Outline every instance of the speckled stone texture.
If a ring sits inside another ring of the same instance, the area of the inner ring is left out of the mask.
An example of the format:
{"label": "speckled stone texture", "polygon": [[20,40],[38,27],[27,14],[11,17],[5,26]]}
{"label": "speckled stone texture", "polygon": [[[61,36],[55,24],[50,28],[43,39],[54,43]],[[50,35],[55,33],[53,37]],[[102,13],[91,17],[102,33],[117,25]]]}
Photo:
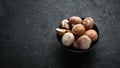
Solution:
{"label": "speckled stone texture", "polygon": [[[120,68],[120,0],[0,0],[0,68]],[[74,15],[76,15],[82,17],[92,16],[95,20],[95,23],[98,27],[100,33],[100,37],[97,46],[94,50],[90,52],[85,54],[80,54],[82,55],[67,52],[61,48],[57,41],[55,29],[59,26],[61,20],[67,18]]]}

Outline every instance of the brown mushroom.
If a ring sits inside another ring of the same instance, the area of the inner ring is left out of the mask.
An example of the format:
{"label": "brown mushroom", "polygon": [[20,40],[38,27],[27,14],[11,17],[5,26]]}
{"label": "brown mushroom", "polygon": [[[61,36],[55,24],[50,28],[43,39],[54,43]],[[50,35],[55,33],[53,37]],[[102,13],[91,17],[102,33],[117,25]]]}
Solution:
{"label": "brown mushroom", "polygon": [[94,24],[94,19],[90,17],[88,17],[83,20],[83,24],[86,29],[90,29],[93,28]]}
{"label": "brown mushroom", "polygon": [[86,35],[93,41],[96,41],[98,39],[98,35],[96,31],[92,29],[90,29],[86,31],[85,34]]}
{"label": "brown mushroom", "polygon": [[73,24],[82,24],[82,19],[80,17],[76,16],[73,16],[69,18],[70,23]]}
{"label": "brown mushroom", "polygon": [[84,35],[83,35],[78,38],[77,42],[79,45],[80,49],[88,49],[90,46],[92,41],[91,40],[88,36]]}
{"label": "brown mushroom", "polygon": [[73,47],[73,48],[77,49],[81,49],[80,48],[76,40],[74,40],[72,45]]}
{"label": "brown mushroom", "polygon": [[72,33],[76,35],[80,35],[84,34],[85,30],[84,26],[81,24],[78,24],[74,25],[72,29]]}
{"label": "brown mushroom", "polygon": [[70,32],[72,31],[70,30],[66,30],[65,33]]}

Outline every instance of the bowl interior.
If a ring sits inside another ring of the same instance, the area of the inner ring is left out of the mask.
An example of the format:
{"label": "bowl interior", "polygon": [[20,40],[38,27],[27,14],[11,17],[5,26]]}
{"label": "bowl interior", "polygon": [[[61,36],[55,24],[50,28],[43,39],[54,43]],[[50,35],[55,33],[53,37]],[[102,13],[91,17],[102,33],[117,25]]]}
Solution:
{"label": "bowl interior", "polygon": [[[62,36],[60,36],[57,34],[58,43],[61,45],[59,46],[61,46],[66,50],[71,52],[80,53],[84,53],[90,51],[94,48],[95,48],[96,45],[95,45],[97,42],[99,38],[99,31],[95,23],[93,27],[93,28],[98,34],[98,39],[96,41],[92,42],[90,48],[86,49],[87,50],[77,49],[73,48],[72,46],[68,47],[64,46],[61,40],[62,38]],[[84,19],[83,17],[82,19]]]}

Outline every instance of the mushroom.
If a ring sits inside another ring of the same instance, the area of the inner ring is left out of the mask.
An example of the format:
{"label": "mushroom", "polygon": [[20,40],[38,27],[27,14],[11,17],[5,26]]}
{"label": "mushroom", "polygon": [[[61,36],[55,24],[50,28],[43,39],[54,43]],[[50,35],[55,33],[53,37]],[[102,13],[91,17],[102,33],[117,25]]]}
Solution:
{"label": "mushroom", "polygon": [[84,35],[83,35],[79,37],[77,41],[78,45],[79,45],[80,49],[88,49],[90,46],[92,42],[90,38],[88,36]]}
{"label": "mushroom", "polygon": [[69,18],[70,23],[73,24],[82,24],[82,19],[80,17],[76,16],[73,16]]}
{"label": "mushroom", "polygon": [[56,31],[58,35],[64,35],[66,31],[66,29],[56,28]]}
{"label": "mushroom", "polygon": [[74,35],[70,32],[66,33],[65,33],[62,38],[62,43],[66,46],[68,47],[69,46],[73,43],[74,39]]}
{"label": "mushroom", "polygon": [[88,17],[83,20],[83,24],[86,29],[90,29],[93,28],[94,24],[94,19],[90,17]]}
{"label": "mushroom", "polygon": [[66,30],[65,33],[70,32],[72,31],[70,30]]}
{"label": "mushroom", "polygon": [[69,20],[65,19],[63,20],[62,20],[61,24],[61,28],[70,29]]}
{"label": "mushroom", "polygon": [[79,49],[80,49],[78,44],[76,40],[74,40],[72,46],[74,47],[72,48]]}
{"label": "mushroom", "polygon": [[86,35],[93,41],[96,41],[98,39],[98,35],[96,31],[92,29],[90,29],[86,31],[85,34]]}
{"label": "mushroom", "polygon": [[84,26],[81,24],[78,24],[74,25],[72,29],[72,33],[76,35],[80,35],[84,34],[85,30]]}

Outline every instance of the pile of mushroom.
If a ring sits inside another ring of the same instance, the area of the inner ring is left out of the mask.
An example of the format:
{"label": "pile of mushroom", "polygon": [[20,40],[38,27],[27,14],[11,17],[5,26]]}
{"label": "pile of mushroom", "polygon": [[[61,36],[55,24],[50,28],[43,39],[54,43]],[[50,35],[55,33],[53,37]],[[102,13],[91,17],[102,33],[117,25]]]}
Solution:
{"label": "pile of mushroom", "polygon": [[61,24],[59,28],[56,28],[56,31],[58,35],[62,36],[61,40],[64,45],[64,46],[68,47],[71,46],[76,49],[87,49],[92,45],[90,44],[98,39],[98,33],[93,29],[94,23],[94,19],[90,17],[86,17],[83,21],[80,17],[76,16],[73,16],[68,19],[65,19],[61,21]]}

